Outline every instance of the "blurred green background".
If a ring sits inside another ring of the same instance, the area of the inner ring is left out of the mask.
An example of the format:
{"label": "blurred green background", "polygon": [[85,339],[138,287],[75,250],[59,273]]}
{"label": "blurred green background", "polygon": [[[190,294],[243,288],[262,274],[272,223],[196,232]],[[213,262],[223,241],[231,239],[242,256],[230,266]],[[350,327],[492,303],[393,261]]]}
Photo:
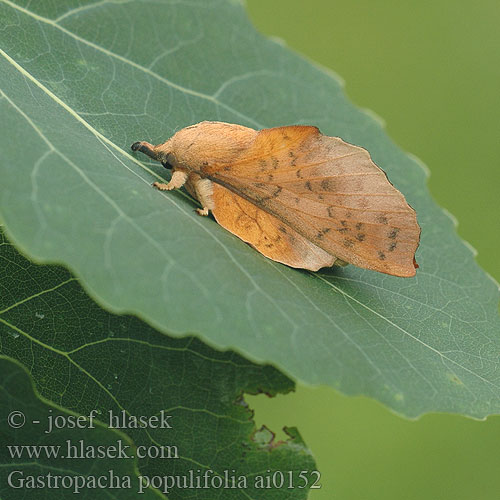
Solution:
{"label": "blurred green background", "polygon": [[[429,188],[436,201],[459,220],[458,234],[478,250],[477,260],[487,272],[500,282],[500,212],[499,208],[500,158],[500,2],[496,0],[429,0],[375,0],[246,0],[249,15],[260,32],[283,39],[289,47],[333,70],[345,80],[345,92],[359,107],[371,109],[385,121],[388,134],[405,150],[419,157],[430,168]],[[313,451],[321,471],[323,488],[310,493],[310,500],[354,499],[500,500],[500,417],[491,417],[484,423],[452,415],[427,415],[414,422],[401,419],[373,401],[363,398],[346,398],[329,389],[298,387],[296,394],[270,399],[264,396],[246,398],[256,412],[256,422],[277,430],[284,425],[297,426]]]}

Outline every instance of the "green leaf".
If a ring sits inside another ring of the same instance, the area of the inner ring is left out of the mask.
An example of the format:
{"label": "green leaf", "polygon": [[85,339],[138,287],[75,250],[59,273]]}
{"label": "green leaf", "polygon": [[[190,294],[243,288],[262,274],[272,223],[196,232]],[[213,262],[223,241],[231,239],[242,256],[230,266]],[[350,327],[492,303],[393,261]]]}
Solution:
{"label": "green leaf", "polygon": [[[235,348],[254,361],[270,361],[291,376],[306,383],[331,385],[348,394],[365,394],[378,399],[403,415],[415,416],[427,411],[457,412],[478,417],[500,412],[498,286],[475,264],[472,251],[457,238],[452,221],[431,199],[425,185],[426,171],[391,142],[375,119],[348,103],[335,77],[254,31],[239,3],[230,1],[154,2],[100,2],[72,8],[69,2],[18,3],[0,0],[0,68],[2,95],[0,214],[13,241],[34,259],[63,263],[72,269],[95,299],[114,311],[135,313],[158,328],[175,335],[196,334],[214,346]],[[181,193],[162,194],[149,187],[165,171],[130,155],[130,143],[142,139],[160,143],[181,127],[212,118],[261,128],[292,123],[317,124],[323,132],[365,147],[416,210],[423,235],[417,258],[420,268],[415,279],[396,278],[350,267],[313,273],[301,272],[270,262],[212,221],[195,216],[193,201]]]}
{"label": "green leaf", "polygon": [[[119,431],[110,429],[95,420],[91,423],[81,421],[82,428],[72,429],[66,428],[54,429],[49,436],[45,434],[49,421],[61,422],[76,421],[79,415],[65,410],[52,404],[39,395],[34,388],[28,373],[23,366],[9,358],[0,356],[0,412],[4,418],[1,432],[2,444],[0,451],[0,477],[2,485],[0,489],[3,500],[18,499],[22,490],[24,499],[44,498],[44,494],[40,494],[25,486],[30,477],[38,477],[54,492],[51,496],[55,498],[63,498],[69,494],[80,494],[86,490],[91,492],[96,499],[109,499],[114,490],[97,489],[93,491],[84,487],[82,481],[92,481],[92,477],[100,477],[101,484],[113,484],[107,469],[112,469],[119,486],[120,498],[136,499],[139,486],[139,476],[134,459],[108,460],[102,458],[78,460],[47,459],[43,452],[45,446],[59,447],[64,450],[68,440],[78,447],[80,440],[84,442],[85,449],[103,447],[111,451],[113,447],[122,446],[125,451],[131,449],[133,444],[127,436]],[[24,446],[39,446],[42,450],[41,457],[30,460],[22,450]],[[151,500],[159,498],[151,488],[145,488],[144,499]],[[7,416],[12,416],[14,425],[26,421],[22,428],[9,428],[6,422]],[[50,487],[51,482],[62,482],[61,477],[66,477],[67,486]],[[94,428],[86,428],[90,424]],[[30,424],[34,421],[40,423]]]}
{"label": "green leaf", "polygon": [[[161,334],[134,317],[113,315],[101,309],[88,298],[75,279],[62,267],[33,265],[20,255],[0,236],[0,412],[2,416],[0,458],[0,493],[3,500],[18,498],[20,491],[7,487],[7,477],[13,470],[21,470],[24,476],[54,474],[75,476],[104,475],[111,469],[118,476],[131,475],[131,489],[117,490],[107,487],[92,494],[92,498],[137,498],[138,475],[147,476],[154,485],[171,500],[184,498],[271,499],[307,498],[307,492],[298,475],[303,470],[311,472],[315,468],[313,458],[294,428],[288,432],[290,440],[276,443],[272,434],[257,439],[251,411],[243,401],[243,393],[265,392],[270,395],[289,392],[295,384],[272,367],[254,365],[233,352],[217,352],[192,337],[177,339]],[[6,445],[61,445],[67,451],[67,439],[81,453],[80,440],[84,441],[83,449],[88,453],[100,446],[107,450],[121,440],[136,459],[104,457],[96,461],[89,455],[84,459],[43,457],[35,461],[25,456],[12,456]],[[216,486],[208,489],[175,487],[167,494],[163,487],[171,482],[163,476],[189,477],[191,470],[195,478],[203,475],[234,478],[240,489]],[[254,486],[258,476],[275,475],[293,479],[293,487],[260,489]],[[104,423],[94,428],[70,428],[69,417],[89,416],[94,408],[96,420]],[[26,425],[20,429],[9,428],[5,420],[12,411],[22,411],[26,416]],[[147,428],[136,428],[133,418],[155,418]],[[31,382],[24,370],[13,364],[12,358],[30,370]],[[54,491],[53,498],[67,498],[64,489]],[[25,498],[42,498],[28,489]],[[119,430],[106,428],[110,423],[121,426]],[[49,415],[60,428],[49,426]]]}

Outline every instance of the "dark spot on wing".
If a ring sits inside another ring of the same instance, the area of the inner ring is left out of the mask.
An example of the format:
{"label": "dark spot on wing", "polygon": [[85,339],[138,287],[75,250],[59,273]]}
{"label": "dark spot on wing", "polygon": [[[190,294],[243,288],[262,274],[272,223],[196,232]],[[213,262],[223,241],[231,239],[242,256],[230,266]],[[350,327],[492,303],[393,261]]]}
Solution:
{"label": "dark spot on wing", "polygon": [[353,240],[349,238],[345,238],[343,242],[344,246],[347,248],[351,248],[353,247],[355,243],[354,240]]}
{"label": "dark spot on wing", "polygon": [[272,181],[274,177],[272,174],[269,174],[267,178],[269,180],[267,181]]}
{"label": "dark spot on wing", "polygon": [[259,159],[258,162],[259,166],[261,171],[265,171],[267,165],[266,160],[262,159]]}
{"label": "dark spot on wing", "polygon": [[381,260],[385,260],[386,256],[385,256],[384,252],[380,251],[378,251],[378,258]]}
{"label": "dark spot on wing", "polygon": [[285,234],[287,234],[287,228],[283,225],[279,225],[278,228],[278,230]]}
{"label": "dark spot on wing", "polygon": [[343,227],[340,228],[336,230],[341,233],[345,233],[349,231],[350,230],[348,226],[348,224],[346,220],[341,220],[340,222]]}
{"label": "dark spot on wing", "polygon": [[388,224],[388,220],[387,217],[383,216],[384,215],[380,215],[376,217],[377,222],[381,223],[382,224]]}
{"label": "dark spot on wing", "polygon": [[266,187],[266,184],[261,182],[257,182],[259,183],[255,183],[255,187],[260,188],[261,188],[261,189]]}
{"label": "dark spot on wing", "polygon": [[275,157],[271,157],[271,160],[273,169],[277,169],[279,164],[279,160]]}
{"label": "dark spot on wing", "polygon": [[321,182],[321,189],[325,191],[332,191],[334,187],[334,184],[332,180],[330,179],[323,179]]}
{"label": "dark spot on wing", "polygon": [[361,230],[363,226],[363,223],[359,222],[355,225],[355,227],[357,230]]}
{"label": "dark spot on wing", "polygon": [[231,167],[230,166],[226,166],[222,169],[225,171],[230,171],[231,169]]}
{"label": "dark spot on wing", "polygon": [[312,191],[312,187],[310,181],[306,181],[304,185],[304,187],[310,191]]}
{"label": "dark spot on wing", "polygon": [[352,218],[352,213],[351,212],[347,212],[346,215],[347,218]]}
{"label": "dark spot on wing", "polygon": [[395,239],[397,235],[399,232],[399,228],[393,228],[388,234],[388,238],[393,239]]}
{"label": "dark spot on wing", "polygon": [[300,203],[300,198],[296,197],[295,199],[295,203],[298,204]]}
{"label": "dark spot on wing", "polygon": [[316,235],[318,239],[322,239],[324,235],[328,233],[331,229],[332,228],[326,227],[328,228],[324,228],[319,231],[318,231],[317,235]]}
{"label": "dark spot on wing", "polygon": [[361,233],[359,233],[356,235],[356,239],[361,242],[365,240],[365,234]]}
{"label": "dark spot on wing", "polygon": [[296,171],[296,175],[298,178],[302,178],[302,176],[301,169],[299,169]]}
{"label": "dark spot on wing", "polygon": [[389,247],[388,249],[390,252],[394,251],[394,250],[397,246],[397,242],[392,242]]}
{"label": "dark spot on wing", "polygon": [[[282,191],[282,187],[276,186],[274,191],[269,195],[260,197],[260,202],[262,203],[277,197],[280,193]],[[267,185],[262,183],[256,183],[255,186],[258,187],[263,187],[263,188],[267,187]],[[255,199],[258,199],[255,197],[254,195]]]}
{"label": "dark spot on wing", "polygon": [[288,151],[290,152],[288,154],[291,159],[292,157],[291,166],[295,166],[296,164],[297,157],[295,155],[293,151]]}
{"label": "dark spot on wing", "polygon": [[332,206],[328,206],[327,208],[327,212],[329,217],[332,218],[334,217],[334,211]]}
{"label": "dark spot on wing", "polygon": [[208,166],[208,161],[203,161],[203,166]]}

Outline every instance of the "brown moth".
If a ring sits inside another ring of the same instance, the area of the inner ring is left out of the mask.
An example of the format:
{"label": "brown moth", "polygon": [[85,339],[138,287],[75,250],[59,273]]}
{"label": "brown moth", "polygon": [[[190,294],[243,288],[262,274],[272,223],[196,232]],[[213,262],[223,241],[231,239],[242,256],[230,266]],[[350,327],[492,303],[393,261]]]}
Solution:
{"label": "brown moth", "polygon": [[154,146],[146,142],[135,142],[131,150],[143,152],[173,171],[169,184],[156,182],[152,185],[161,190],[171,190],[185,186],[188,192],[200,202],[202,208],[197,210],[200,215],[207,215],[211,211],[218,223],[269,258],[292,267],[316,271],[320,268],[350,263],[360,267],[402,277],[413,277],[417,266],[414,256],[419,243],[420,230],[415,212],[407,203],[403,195],[389,182],[385,173],[376,166],[365,149],[346,143],[341,138],[325,136],[315,126],[285,126],[257,131],[240,125],[207,121],[181,129],[164,143]]}

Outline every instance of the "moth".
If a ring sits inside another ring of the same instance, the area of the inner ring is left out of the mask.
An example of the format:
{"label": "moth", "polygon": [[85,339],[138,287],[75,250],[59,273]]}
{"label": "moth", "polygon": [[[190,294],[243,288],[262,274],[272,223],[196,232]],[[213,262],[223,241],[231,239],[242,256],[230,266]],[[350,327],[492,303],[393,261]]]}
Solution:
{"label": "moth", "polygon": [[408,204],[403,195],[389,181],[385,173],[374,163],[366,150],[335,137],[323,136],[317,127],[297,125],[256,130],[239,125],[220,122],[205,121],[182,129],[162,144],[154,145],[143,141],[133,143],[132,151],[140,151],[172,170],[171,180],[167,183],[156,182],[152,185],[162,191],[184,187],[202,206],[196,210],[203,217],[211,212],[219,224],[269,258],[292,267],[316,271],[324,267],[349,264],[401,277],[415,276],[417,266],[414,255],[419,243],[420,231],[415,212]]}

